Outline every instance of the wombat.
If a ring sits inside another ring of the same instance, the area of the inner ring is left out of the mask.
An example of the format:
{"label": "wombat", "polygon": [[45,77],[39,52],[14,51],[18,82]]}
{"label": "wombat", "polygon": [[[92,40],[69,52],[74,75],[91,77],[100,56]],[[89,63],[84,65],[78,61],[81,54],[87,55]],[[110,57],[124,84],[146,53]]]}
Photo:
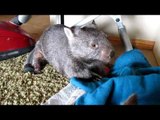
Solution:
{"label": "wombat", "polygon": [[106,65],[110,63],[111,60],[114,55],[114,49],[109,41],[106,37],[105,33],[97,29],[94,21],[93,22],[87,25],[82,27],[78,26],[74,26],[70,28],[64,25],[60,24],[53,25],[47,28],[37,42],[34,49],[31,54],[33,54],[33,57],[31,62],[30,63],[30,67],[32,66],[34,69],[34,73],[39,73],[44,67],[46,63],[48,63],[53,66],[56,70],[67,78],[76,77],[80,79],[87,80],[94,80],[98,78],[100,78],[107,75],[105,71],[105,69]]}

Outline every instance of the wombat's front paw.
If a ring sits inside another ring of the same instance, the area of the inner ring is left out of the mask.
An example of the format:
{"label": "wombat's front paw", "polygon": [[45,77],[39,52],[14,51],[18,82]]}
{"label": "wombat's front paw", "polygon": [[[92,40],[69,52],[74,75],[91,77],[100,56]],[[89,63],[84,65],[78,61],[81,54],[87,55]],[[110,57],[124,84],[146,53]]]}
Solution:
{"label": "wombat's front paw", "polygon": [[92,78],[91,76],[92,81],[98,81],[102,79],[102,76],[99,75],[93,72],[90,74],[92,74]]}
{"label": "wombat's front paw", "polygon": [[30,72],[33,73],[34,71],[34,67],[30,64],[26,64],[25,66],[24,64],[24,69],[23,70],[26,74],[26,72]]}
{"label": "wombat's front paw", "polygon": [[41,69],[41,65],[36,63],[32,66],[34,66],[34,74],[41,74],[42,73]]}
{"label": "wombat's front paw", "polygon": [[77,78],[79,79],[86,82],[95,82],[101,80],[103,78],[101,76],[93,72],[91,72],[91,77],[85,78]]}
{"label": "wombat's front paw", "polygon": [[38,70],[34,70],[34,74],[42,74],[43,72]]}
{"label": "wombat's front paw", "polygon": [[26,64],[25,66],[24,64],[24,69],[23,70],[26,74],[26,72],[30,72],[35,74],[39,74],[42,73],[39,69],[39,68],[40,67],[36,68],[31,64]]}

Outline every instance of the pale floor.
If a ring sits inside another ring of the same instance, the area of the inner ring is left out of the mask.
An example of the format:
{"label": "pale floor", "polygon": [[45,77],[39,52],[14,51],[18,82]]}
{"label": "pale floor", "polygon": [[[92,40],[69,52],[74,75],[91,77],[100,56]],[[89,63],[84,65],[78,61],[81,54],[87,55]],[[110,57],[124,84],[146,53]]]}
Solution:
{"label": "pale floor", "polygon": [[[38,39],[42,33],[44,29],[48,26],[49,26],[49,15],[32,15],[32,18],[26,23],[21,26],[21,28],[25,30],[28,33],[36,40],[38,40]],[[158,65],[155,58],[153,53],[152,50],[142,50],[142,51],[151,64],[151,65],[155,66],[159,66]],[[12,18],[16,16],[14,15],[0,15],[0,21],[8,21],[12,19]],[[118,56],[124,52],[124,47],[122,46],[114,46],[114,47],[116,51],[117,56]]]}

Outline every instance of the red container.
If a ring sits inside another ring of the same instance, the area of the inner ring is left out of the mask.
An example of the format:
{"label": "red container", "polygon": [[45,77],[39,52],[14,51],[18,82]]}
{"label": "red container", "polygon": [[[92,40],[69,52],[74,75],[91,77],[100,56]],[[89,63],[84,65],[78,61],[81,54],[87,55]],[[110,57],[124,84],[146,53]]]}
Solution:
{"label": "red container", "polygon": [[23,29],[20,28],[20,26],[10,23],[12,22],[7,22],[1,21],[0,24],[0,60],[2,60],[7,59],[12,57],[16,57],[25,53],[29,52],[34,48],[35,42],[31,37],[30,35],[26,33]]}

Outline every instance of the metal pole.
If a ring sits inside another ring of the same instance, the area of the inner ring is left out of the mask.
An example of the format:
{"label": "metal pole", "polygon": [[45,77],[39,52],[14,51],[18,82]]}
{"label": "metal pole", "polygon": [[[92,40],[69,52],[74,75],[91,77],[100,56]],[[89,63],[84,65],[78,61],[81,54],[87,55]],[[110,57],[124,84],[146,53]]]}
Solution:
{"label": "metal pole", "polygon": [[61,19],[61,24],[65,25],[64,24],[64,15],[61,15],[60,21]]}
{"label": "metal pole", "polygon": [[10,22],[14,24],[19,26],[29,21],[31,17],[31,15],[19,15],[10,20]]}
{"label": "metal pole", "polygon": [[128,51],[133,50],[133,49],[130,39],[128,35],[125,27],[121,19],[121,16],[119,15],[114,15],[116,16],[112,15],[109,17],[113,18],[113,19],[116,23],[118,27],[118,30],[120,38],[124,45],[127,52]]}

